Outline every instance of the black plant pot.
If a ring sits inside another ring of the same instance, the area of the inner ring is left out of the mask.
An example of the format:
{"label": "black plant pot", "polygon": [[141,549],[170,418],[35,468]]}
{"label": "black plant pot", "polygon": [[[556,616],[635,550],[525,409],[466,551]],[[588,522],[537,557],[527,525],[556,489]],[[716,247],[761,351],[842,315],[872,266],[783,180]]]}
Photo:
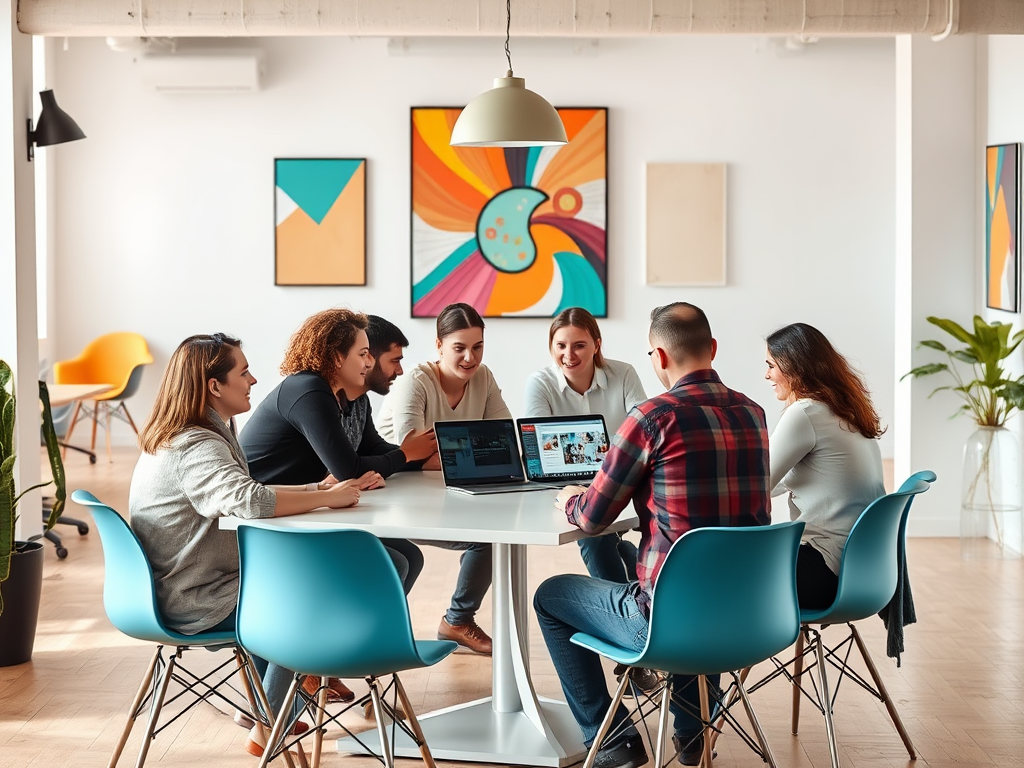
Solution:
{"label": "black plant pot", "polygon": [[41,594],[44,556],[43,545],[37,541],[18,545],[22,549],[12,556],[9,578],[0,585],[4,605],[0,620],[0,667],[24,663],[31,660],[37,624]]}

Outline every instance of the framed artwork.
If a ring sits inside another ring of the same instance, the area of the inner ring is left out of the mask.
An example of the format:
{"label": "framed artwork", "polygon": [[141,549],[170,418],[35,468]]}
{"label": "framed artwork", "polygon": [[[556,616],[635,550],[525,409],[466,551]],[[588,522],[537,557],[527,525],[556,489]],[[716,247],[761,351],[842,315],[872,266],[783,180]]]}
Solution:
{"label": "framed artwork", "polygon": [[324,286],[366,285],[366,159],[303,159],[275,159],[275,285]]}
{"label": "framed artwork", "polygon": [[607,108],[558,108],[570,143],[559,147],[500,148],[450,147],[449,140],[461,108],[414,107],[411,111],[411,307],[413,317],[435,317],[448,303],[467,302],[485,317],[552,317],[566,307],[582,306],[598,317],[607,317]]}
{"label": "framed artwork", "polygon": [[990,146],[986,148],[985,233],[986,305],[991,308],[1013,312],[1019,312],[1020,235],[1019,231],[1021,206],[1020,195],[1020,157],[1021,143]]}

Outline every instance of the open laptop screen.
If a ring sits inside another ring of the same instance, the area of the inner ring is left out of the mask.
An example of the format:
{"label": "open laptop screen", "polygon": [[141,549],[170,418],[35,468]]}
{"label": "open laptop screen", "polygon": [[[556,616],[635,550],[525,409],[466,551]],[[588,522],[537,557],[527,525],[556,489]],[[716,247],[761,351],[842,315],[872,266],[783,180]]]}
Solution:
{"label": "open laptop screen", "polygon": [[446,484],[467,484],[487,482],[506,482],[524,479],[513,422],[507,419],[435,422],[434,427]]}
{"label": "open laptop screen", "polygon": [[603,417],[598,414],[582,416],[542,417],[517,420],[527,474],[529,480],[589,480],[595,476],[608,450],[609,442]]}

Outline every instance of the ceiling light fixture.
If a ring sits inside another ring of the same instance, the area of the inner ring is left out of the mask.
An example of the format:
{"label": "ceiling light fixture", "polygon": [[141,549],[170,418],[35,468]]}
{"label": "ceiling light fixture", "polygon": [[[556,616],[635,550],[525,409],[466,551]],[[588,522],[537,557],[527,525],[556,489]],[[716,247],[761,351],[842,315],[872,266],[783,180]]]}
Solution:
{"label": "ceiling light fixture", "polygon": [[85,138],[85,134],[73,119],[57,105],[52,90],[46,90],[39,93],[42,106],[42,110],[39,117],[38,124],[33,131],[33,122],[30,117],[27,121],[27,151],[28,161],[32,162],[34,155],[34,146],[47,146],[69,142]]}
{"label": "ceiling light fixture", "polygon": [[542,96],[525,88],[525,79],[513,76],[509,44],[510,34],[510,10],[511,0],[507,0],[507,17],[505,47],[508,68],[506,76],[494,79],[494,87],[475,98],[464,108],[453,128],[450,142],[451,146],[484,147],[562,146],[568,142],[564,126],[556,110]]}

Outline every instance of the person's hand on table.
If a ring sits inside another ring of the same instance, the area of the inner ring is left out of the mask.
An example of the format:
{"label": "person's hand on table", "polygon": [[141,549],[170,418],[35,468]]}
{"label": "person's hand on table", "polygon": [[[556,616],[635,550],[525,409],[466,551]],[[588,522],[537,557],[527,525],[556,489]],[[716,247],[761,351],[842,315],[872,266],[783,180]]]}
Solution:
{"label": "person's hand on table", "polygon": [[436,442],[436,437],[432,428],[419,433],[413,432],[406,436],[401,445],[399,446],[408,461],[418,461],[426,459],[436,453],[437,449]]}
{"label": "person's hand on table", "polygon": [[570,499],[576,496],[581,495],[586,492],[586,487],[575,485],[570,485],[561,489],[558,493],[555,500],[555,507],[561,511],[564,512]]}
{"label": "person's hand on table", "polygon": [[351,485],[344,483],[336,483],[329,488],[323,491],[325,506],[334,509],[349,507],[356,505],[360,498],[360,489]]}
{"label": "person's hand on table", "polygon": [[441,464],[439,454],[435,452],[423,465],[421,470],[434,471],[441,471]]}
{"label": "person's hand on table", "polygon": [[344,485],[362,490],[371,490],[384,487],[386,483],[382,475],[375,471],[369,471],[357,478],[353,478],[342,483]]}

